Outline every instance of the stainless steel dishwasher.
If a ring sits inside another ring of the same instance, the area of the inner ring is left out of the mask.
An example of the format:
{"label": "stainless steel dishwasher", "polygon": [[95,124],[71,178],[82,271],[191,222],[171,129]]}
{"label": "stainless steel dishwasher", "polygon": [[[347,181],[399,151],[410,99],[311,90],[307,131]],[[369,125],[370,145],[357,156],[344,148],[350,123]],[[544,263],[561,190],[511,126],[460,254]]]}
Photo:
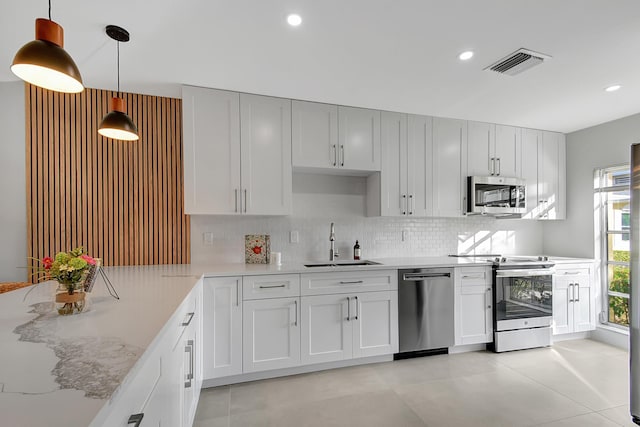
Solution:
{"label": "stainless steel dishwasher", "polygon": [[428,269],[411,269],[399,270],[398,287],[399,343],[399,353],[394,357],[398,359],[429,354],[448,353],[448,347],[454,346],[454,295],[453,268],[430,268]]}

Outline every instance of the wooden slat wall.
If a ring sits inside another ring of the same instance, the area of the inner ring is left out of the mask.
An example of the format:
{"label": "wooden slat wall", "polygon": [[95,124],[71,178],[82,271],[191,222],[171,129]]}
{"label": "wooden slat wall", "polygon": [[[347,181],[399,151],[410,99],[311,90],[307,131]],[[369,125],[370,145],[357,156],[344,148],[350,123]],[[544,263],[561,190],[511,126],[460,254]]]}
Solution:
{"label": "wooden slat wall", "polygon": [[108,111],[112,91],[87,89],[80,94],[61,94],[26,84],[27,233],[29,257],[40,258],[83,245],[90,255],[102,258],[105,265],[132,265],[190,263],[190,221],[183,209],[183,180],[181,100],[177,99],[125,93],[128,114],[138,126],[140,139],[135,142],[116,141],[99,136],[97,129],[102,118]]}

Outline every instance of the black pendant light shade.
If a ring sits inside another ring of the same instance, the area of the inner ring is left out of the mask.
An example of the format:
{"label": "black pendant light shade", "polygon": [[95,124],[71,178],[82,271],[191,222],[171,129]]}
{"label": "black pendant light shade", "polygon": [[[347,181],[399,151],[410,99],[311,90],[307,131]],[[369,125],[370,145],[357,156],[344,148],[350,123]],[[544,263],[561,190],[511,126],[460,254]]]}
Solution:
{"label": "black pendant light shade", "polygon": [[119,140],[134,141],[139,139],[137,126],[124,111],[124,100],[120,98],[112,98],[111,105],[111,111],[103,117],[99,128],[98,133],[106,137]]}
{"label": "black pendant light shade", "polygon": [[43,88],[59,92],[72,93],[82,92],[84,87],[79,70],[72,58],[63,48],[63,28],[52,20],[39,18],[36,21],[36,40],[30,42],[23,46],[15,55],[11,68],[12,72],[24,81]]}
{"label": "black pendant light shade", "polygon": [[[134,141],[139,139],[137,126],[125,112],[125,103],[124,99],[117,97],[113,97],[111,103],[111,110],[108,114],[104,116],[99,127],[98,133],[106,137],[118,140]],[[120,92],[119,81],[119,43],[130,41],[129,33],[123,28],[113,25],[106,26],[107,35],[118,42],[118,54],[117,58],[118,64],[118,93]]]}

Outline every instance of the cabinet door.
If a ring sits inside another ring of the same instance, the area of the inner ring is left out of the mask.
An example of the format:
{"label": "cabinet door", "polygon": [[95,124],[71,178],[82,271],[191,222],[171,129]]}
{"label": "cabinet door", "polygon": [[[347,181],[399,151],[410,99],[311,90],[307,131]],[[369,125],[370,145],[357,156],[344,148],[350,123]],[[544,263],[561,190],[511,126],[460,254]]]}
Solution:
{"label": "cabinet door", "polygon": [[357,358],[397,353],[399,348],[398,335],[398,300],[397,291],[388,291],[384,292],[370,292],[357,294],[352,300],[352,316],[354,316],[353,325],[353,357]]}
{"label": "cabinet door", "polygon": [[415,216],[431,216],[433,212],[433,183],[432,178],[433,144],[432,140],[433,132],[433,119],[426,116],[408,115],[407,161],[407,191],[409,195],[409,214]]}
{"label": "cabinet door", "polygon": [[573,309],[574,325],[574,332],[580,332],[594,330],[595,328],[595,322],[594,303],[591,288],[590,276],[587,274],[581,274],[573,277],[573,279],[575,296],[574,297]]}
{"label": "cabinet door", "polygon": [[572,277],[557,274],[553,276],[553,334],[561,334],[573,332],[573,288],[571,285],[573,284]]}
{"label": "cabinet door", "polygon": [[381,112],[377,110],[338,106],[339,133],[338,162],[340,167],[353,170],[380,171],[381,165],[380,128]]}
{"label": "cabinet door", "polygon": [[299,298],[278,298],[272,299],[245,301],[243,305],[243,372],[251,372],[292,367],[300,365],[300,327]]}
{"label": "cabinet door", "polygon": [[240,184],[240,138],[239,93],[185,86],[182,90],[183,107],[184,159],[184,206],[186,214],[232,214],[240,212],[239,200]]}
{"label": "cabinet door", "polygon": [[538,219],[542,214],[544,207],[544,203],[539,203],[538,178],[538,157],[539,153],[538,146],[541,139],[541,131],[530,129],[522,129],[521,156],[521,178],[525,180],[526,184],[526,197],[527,211],[523,218],[530,219]]}
{"label": "cabinet door", "polygon": [[286,99],[244,94],[240,94],[241,145],[241,178],[242,192],[240,196],[243,213],[267,215],[287,215],[291,213],[292,207],[291,127],[291,101]]}
{"label": "cabinet door", "polygon": [[381,216],[404,216],[408,214],[409,209],[408,205],[407,176],[412,171],[408,171],[407,156],[407,115],[399,113],[382,112],[381,135],[382,158],[381,183]]}
{"label": "cabinet door", "polygon": [[540,198],[539,202],[543,204],[544,209],[540,219],[561,219],[559,196],[559,167],[560,147],[559,134],[552,132],[543,131],[541,140],[539,157],[538,170]]}
{"label": "cabinet door", "polygon": [[521,177],[520,155],[521,139],[521,129],[511,126],[495,125],[495,149],[493,154],[495,158],[495,167],[494,174],[499,176],[512,177]]}
{"label": "cabinet door", "polygon": [[204,378],[209,379],[242,373],[242,314],[241,277],[224,277],[220,278],[204,278],[203,327],[204,331],[203,342],[203,360]]}
{"label": "cabinet door", "polygon": [[558,174],[557,193],[558,197],[556,213],[556,219],[562,220],[566,218],[566,202],[567,198],[566,193],[566,135],[562,134],[557,134],[558,150]]}
{"label": "cabinet door", "polygon": [[200,286],[192,291],[191,297],[194,301],[194,315],[187,322],[186,328],[183,335],[182,342],[184,351],[183,356],[183,409],[182,413],[183,417],[183,426],[191,426],[195,418],[195,414],[197,409],[202,381],[202,365],[201,361],[202,351],[202,337],[201,333],[202,325],[202,294],[197,291],[203,289]]}
{"label": "cabinet door", "polygon": [[433,194],[433,206],[434,216],[445,217],[457,217],[463,215],[466,196],[466,161],[464,167],[461,159],[466,159],[466,150],[467,127],[465,121],[456,119],[434,118],[433,123]]}
{"label": "cabinet door", "polygon": [[495,125],[488,123],[468,121],[467,165],[468,169],[468,175],[475,176],[487,176],[497,174],[497,169],[494,151],[495,129]]}
{"label": "cabinet door", "polygon": [[301,359],[303,364],[321,363],[348,359],[352,359],[352,348],[353,344],[352,331],[352,318],[356,314],[350,312],[350,301],[354,298],[346,295],[322,295],[322,296],[301,297]]}
{"label": "cabinet door", "polygon": [[186,330],[181,343],[183,348],[182,369],[182,415],[182,426],[191,426],[195,417],[200,390],[196,387],[196,376],[197,364],[195,356],[199,344],[196,339],[195,329],[190,328]]}
{"label": "cabinet door", "polygon": [[334,105],[294,100],[292,104],[292,159],[294,167],[334,168],[338,166],[338,107]]}
{"label": "cabinet door", "polygon": [[474,286],[461,286],[460,291],[460,336],[458,341],[461,345],[493,342],[492,315],[491,305],[492,297],[491,287],[483,284]]}

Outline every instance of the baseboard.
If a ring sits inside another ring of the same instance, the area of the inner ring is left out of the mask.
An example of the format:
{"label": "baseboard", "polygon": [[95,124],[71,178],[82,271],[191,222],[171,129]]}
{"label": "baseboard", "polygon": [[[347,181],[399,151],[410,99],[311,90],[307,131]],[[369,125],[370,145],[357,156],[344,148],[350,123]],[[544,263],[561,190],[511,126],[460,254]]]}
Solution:
{"label": "baseboard", "polygon": [[487,350],[487,344],[483,343],[481,344],[477,344],[459,345],[452,347],[449,348],[449,354],[454,354],[470,352],[481,351]]}
{"label": "baseboard", "polygon": [[564,334],[552,335],[552,343],[554,342],[558,342],[571,340],[582,339],[586,339],[590,338],[591,333],[588,331],[584,332],[581,332]]}
{"label": "baseboard", "polygon": [[367,364],[393,361],[393,354],[378,356],[340,361],[319,364],[299,366],[290,368],[248,373],[244,374],[204,380],[202,387],[207,388],[239,383],[254,381],[313,372],[326,370]]}
{"label": "baseboard", "polygon": [[620,348],[624,350],[629,351],[629,334],[627,330],[620,329],[612,327],[602,326],[598,326],[595,331],[591,331],[590,338],[597,341]]}

